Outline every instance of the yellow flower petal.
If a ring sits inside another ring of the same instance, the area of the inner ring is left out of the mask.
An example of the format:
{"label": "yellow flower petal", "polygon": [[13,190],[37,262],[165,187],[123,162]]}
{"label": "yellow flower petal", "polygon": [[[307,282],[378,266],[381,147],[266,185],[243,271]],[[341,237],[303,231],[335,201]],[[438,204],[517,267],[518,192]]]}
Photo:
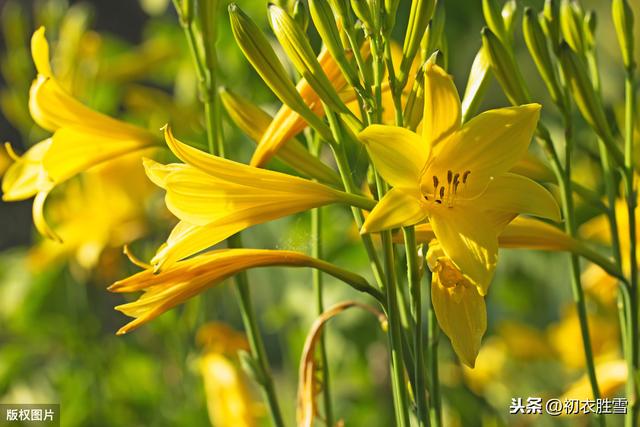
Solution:
{"label": "yellow flower petal", "polygon": [[[485,191],[479,198],[482,204],[493,217],[506,213],[512,213],[514,218],[517,214],[527,214],[553,220],[557,222],[561,221],[559,206],[549,191],[539,184],[530,179],[516,174],[506,173],[492,180]],[[506,223],[496,224],[499,231]],[[479,203],[477,199],[470,203]]]}
{"label": "yellow flower petal", "polygon": [[426,218],[427,212],[421,201],[421,194],[416,190],[408,190],[396,187],[390,190],[375,207],[367,217],[361,229],[361,233],[375,232],[387,229],[397,228],[403,226],[413,225],[421,221]]}
{"label": "yellow flower petal", "polygon": [[458,93],[451,76],[446,73],[442,68],[434,64],[427,64],[425,72],[424,106],[423,125],[423,136],[429,147],[433,147],[448,136],[459,129],[461,125],[461,106]]}
{"label": "yellow flower petal", "polygon": [[450,339],[454,350],[462,362],[473,368],[487,324],[486,306],[484,299],[477,291],[475,287],[464,283],[453,286],[444,286],[441,282],[438,275],[434,274],[431,289],[432,302],[438,323],[444,332]]}
{"label": "yellow flower petal", "polygon": [[38,30],[35,31],[31,39],[31,45],[32,57],[38,73],[46,77],[52,77],[52,73],[49,61],[50,60],[48,43],[45,37],[45,27],[41,26]]}
{"label": "yellow flower petal", "polygon": [[377,170],[384,179],[394,187],[413,188],[418,188],[423,169],[427,161],[428,152],[425,145],[419,135],[406,129],[394,126],[376,125],[370,125],[357,136],[365,146]]}
{"label": "yellow flower petal", "polygon": [[52,142],[50,138],[33,145],[23,156],[21,156],[7,169],[2,182],[3,200],[8,201],[24,200],[34,196],[40,191],[51,186],[51,182],[47,177],[41,165],[42,160],[49,149]]}
{"label": "yellow flower petal", "polygon": [[166,189],[166,185],[165,182],[168,175],[173,172],[189,167],[188,165],[180,164],[176,163],[164,165],[146,157],[142,159],[144,169],[147,176],[154,184],[161,188]]}
{"label": "yellow flower petal", "polygon": [[498,256],[498,243],[496,230],[492,227],[485,213],[466,206],[464,208],[456,207],[452,208],[442,207],[438,209],[433,209],[429,217],[430,222],[436,237],[440,243],[445,254],[468,279],[473,285],[477,286],[481,295],[485,295],[494,274]]}
{"label": "yellow flower petal", "polygon": [[437,145],[431,157],[433,161],[426,175],[431,176],[447,177],[447,171],[462,174],[469,170],[468,180],[464,189],[464,197],[469,198],[483,191],[492,177],[496,177],[510,170],[526,153],[538,121],[540,108],[540,104],[529,104],[523,106],[503,108],[487,111],[477,116],[468,122],[445,143]]}
{"label": "yellow flower petal", "polygon": [[54,133],[50,148],[43,157],[42,165],[50,179],[57,183],[61,182],[102,162],[139,150],[152,146],[152,141],[148,140],[128,139],[120,139],[108,134],[97,133],[89,133],[85,130],[73,128],[61,128]]}
{"label": "yellow flower petal", "polygon": [[50,228],[44,216],[44,204],[48,195],[48,191],[40,191],[35,197],[32,207],[32,213],[35,227],[42,235],[55,241],[62,243],[62,239]]}

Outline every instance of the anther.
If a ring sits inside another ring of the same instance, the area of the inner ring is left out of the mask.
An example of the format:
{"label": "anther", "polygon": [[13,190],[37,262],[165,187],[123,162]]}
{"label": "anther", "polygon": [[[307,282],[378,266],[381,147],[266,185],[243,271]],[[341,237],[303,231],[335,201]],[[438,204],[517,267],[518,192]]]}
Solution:
{"label": "anther", "polygon": [[470,175],[471,171],[468,170],[464,172],[462,179],[463,184],[465,184],[467,180],[469,175]]}
{"label": "anther", "polygon": [[441,188],[440,186],[440,189],[439,194],[441,199],[444,198],[445,189],[443,185]]}
{"label": "anther", "polygon": [[448,184],[451,184],[452,180],[452,177],[453,175],[451,170],[448,170],[447,175],[447,180]]}

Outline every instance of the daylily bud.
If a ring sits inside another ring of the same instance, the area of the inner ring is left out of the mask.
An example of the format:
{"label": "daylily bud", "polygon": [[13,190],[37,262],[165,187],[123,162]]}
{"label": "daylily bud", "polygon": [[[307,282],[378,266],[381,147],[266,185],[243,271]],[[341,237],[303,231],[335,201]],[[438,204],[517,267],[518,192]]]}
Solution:
{"label": "daylily bud", "polygon": [[489,57],[484,48],[482,46],[476,55],[470,71],[464,95],[461,103],[462,113],[462,122],[465,123],[470,117],[474,116],[483,97],[491,75],[491,65]]}
{"label": "daylily bud", "polygon": [[523,20],[523,31],[526,44],[539,72],[545,83],[553,101],[558,105],[563,105],[563,98],[553,62],[549,51],[548,44],[534,11],[530,8],[526,8]]}
{"label": "daylily bud", "polygon": [[585,45],[585,49],[588,51],[594,50],[596,41],[595,36],[597,22],[596,13],[592,10],[585,15],[583,23],[583,30]]}
{"label": "daylily bud", "polygon": [[321,119],[311,111],[295,88],[282,64],[277,57],[273,49],[262,32],[256,25],[235,3],[231,3],[228,8],[230,16],[231,26],[236,41],[246,57],[264,81],[281,101],[299,114],[327,140],[332,140],[331,132]]}
{"label": "daylily bud", "polygon": [[426,28],[434,12],[435,0],[413,0],[410,13],[409,20],[403,47],[402,58],[399,70],[398,81],[400,82],[399,86],[404,87],[408,78],[408,75],[425,33]]}
{"label": "daylily bud", "polygon": [[546,0],[542,13],[539,17],[541,26],[545,34],[550,41],[554,52],[557,52],[560,44],[560,26],[559,9],[557,0]]}
{"label": "daylily bud", "polygon": [[331,55],[335,60],[346,79],[351,86],[356,86],[359,82],[357,73],[347,58],[340,38],[340,34],[330,4],[325,0],[309,0],[309,6],[312,18],[316,28],[320,36]]}
{"label": "daylily bud", "polygon": [[398,7],[400,3],[400,0],[384,0],[384,24],[382,29],[386,34],[390,34],[395,24],[396,20],[396,16]]}
{"label": "daylily bud", "polygon": [[527,92],[525,82],[513,57],[503,45],[496,35],[491,32],[491,30],[485,27],[482,32],[483,47],[491,62],[492,68],[503,90],[513,105],[521,105],[529,103],[529,96]]}
{"label": "daylily bud", "polygon": [[496,0],[482,0],[482,8],[484,17],[488,27],[503,43],[506,43],[508,39],[504,20],[503,19],[500,8]]}
{"label": "daylily bud", "polygon": [[342,21],[342,25],[350,25],[351,21],[350,16],[350,12],[348,4],[349,4],[349,0],[328,0],[332,10],[335,11],[338,16]]}
{"label": "daylily bud", "polygon": [[344,113],[349,111],[342,101],[324,72],[315,55],[306,35],[292,18],[281,8],[272,3],[268,9],[269,20],[274,33],[297,71],[304,77],[320,98],[328,107],[337,112]]}
{"label": "daylily bud", "polygon": [[309,12],[306,7],[303,1],[297,0],[294,4],[293,11],[292,15],[294,20],[296,21],[302,30],[306,32],[308,28],[309,20]]}
{"label": "daylily bud", "polygon": [[[222,87],[219,91],[220,98],[225,109],[234,123],[252,140],[257,143],[262,139],[263,135],[273,120],[271,116],[256,105],[240,96]],[[294,138],[280,148],[276,157],[304,175],[326,183],[339,184],[340,180],[335,171],[327,166],[314,156]]]}
{"label": "daylily bud", "polygon": [[351,6],[356,16],[363,24],[365,29],[369,34],[373,34],[377,28],[375,24],[375,18],[370,7],[369,1],[365,0],[351,0]]}
{"label": "daylily bud", "polygon": [[511,40],[514,28],[515,19],[517,12],[518,6],[516,0],[508,0],[504,5],[502,9],[501,14],[504,24],[506,33]]}
{"label": "daylily bud", "polygon": [[428,58],[431,54],[437,50],[443,51],[445,42],[444,37],[445,9],[441,2],[439,2],[436,7],[433,17],[429,23],[425,32],[425,36],[422,41],[424,44],[423,58]]}
{"label": "daylily bud", "polygon": [[602,105],[597,96],[588,74],[588,69],[582,58],[577,55],[570,47],[567,43],[563,42],[560,47],[559,56],[562,66],[563,71],[573,97],[582,115],[598,135],[607,145],[608,149],[616,161],[621,164],[622,158],[619,149],[612,142],[611,131]]}
{"label": "daylily bud", "polygon": [[425,68],[424,65],[417,71],[413,85],[405,103],[404,116],[405,126],[409,129],[415,131],[422,119],[424,111],[424,74]]}
{"label": "daylily bud", "polygon": [[633,13],[627,1],[625,0],[613,0],[612,5],[612,16],[624,64],[629,71],[635,67],[634,55],[634,37],[633,32],[634,20]]}
{"label": "daylily bud", "polygon": [[266,83],[281,101],[295,110],[308,108],[288,77],[287,73],[262,31],[255,24],[235,3],[231,3],[228,8],[232,31],[237,42],[246,57]]}
{"label": "daylily bud", "polygon": [[582,55],[585,51],[584,35],[583,28],[584,14],[580,6],[577,2],[570,0],[562,0],[560,8],[560,23],[563,36],[565,40],[571,47],[575,51]]}

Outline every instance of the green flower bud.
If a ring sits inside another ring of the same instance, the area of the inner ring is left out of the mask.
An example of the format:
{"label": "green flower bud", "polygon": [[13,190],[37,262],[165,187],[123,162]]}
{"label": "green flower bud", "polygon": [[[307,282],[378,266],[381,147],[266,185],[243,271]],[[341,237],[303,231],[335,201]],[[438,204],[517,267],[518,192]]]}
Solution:
{"label": "green flower bud", "polygon": [[351,24],[351,18],[349,6],[349,0],[328,0],[332,10],[333,10],[342,21],[342,25],[346,26]]}
{"label": "green flower bud", "polygon": [[508,0],[504,5],[501,12],[502,18],[504,23],[505,31],[511,41],[513,35],[515,19],[518,10],[518,6],[516,0]]}
{"label": "green flower bud", "polygon": [[482,0],[482,8],[484,17],[488,27],[503,43],[507,44],[508,38],[504,20],[503,19],[500,8],[496,0]]}
{"label": "green flower bud", "polygon": [[351,0],[351,6],[356,16],[362,23],[367,33],[371,34],[375,33],[377,28],[375,19],[374,14],[370,6],[370,2],[366,0]]}
{"label": "green flower bud", "polygon": [[588,69],[583,59],[573,51],[567,43],[563,42],[560,47],[559,56],[565,78],[571,93],[583,117],[603,141],[614,158],[619,164],[623,164],[622,156],[619,150],[613,143],[613,137],[602,105],[595,91],[588,74]]}
{"label": "green flower bud", "polygon": [[410,13],[406,35],[404,40],[402,58],[399,70],[398,79],[400,87],[404,87],[408,79],[408,75],[425,33],[426,28],[434,12],[435,0],[413,0]]}
{"label": "green flower bud", "polygon": [[462,119],[463,123],[469,120],[476,112],[481,102],[489,82],[491,74],[491,64],[490,59],[484,48],[481,47],[475,57],[469,74],[467,83],[461,105],[462,111]]}
{"label": "green flower bud", "polygon": [[299,114],[312,126],[319,132],[324,139],[332,140],[331,133],[329,129],[320,118],[311,111],[295,88],[288,76],[286,71],[263,33],[256,25],[235,3],[231,3],[228,7],[233,35],[241,50],[257,72],[274,93],[281,101]]}
{"label": "green flower bud", "polygon": [[351,63],[347,58],[343,45],[341,41],[340,34],[330,4],[325,0],[309,0],[309,6],[313,22],[320,36],[331,55],[339,66],[347,81],[352,87],[359,85],[358,75]]}
{"label": "green flower bud", "polygon": [[294,20],[296,21],[302,30],[306,32],[308,28],[309,22],[309,13],[303,1],[301,0],[296,0],[294,4],[292,15]]}
{"label": "green flower bud", "polygon": [[[239,129],[255,142],[259,142],[272,121],[272,117],[255,104],[221,86],[219,91],[220,99],[229,116]],[[294,138],[286,143],[278,152],[277,158],[304,175],[326,183],[338,184],[341,182],[335,171],[323,163],[309,152],[299,141]]]}
{"label": "green flower bud", "polygon": [[423,64],[416,75],[411,89],[405,103],[404,113],[403,111],[405,126],[409,129],[415,131],[422,119],[424,112],[424,79],[425,65]]}
{"label": "green flower bud", "polygon": [[560,24],[558,0],[546,0],[542,13],[539,19],[542,28],[546,36],[550,41],[554,52],[557,52],[560,44]]}
{"label": "green flower bud", "polygon": [[560,106],[563,105],[563,98],[562,94],[551,55],[549,51],[547,40],[542,29],[535,13],[531,8],[526,8],[523,20],[523,32],[526,44],[540,74],[555,104]]}
{"label": "green flower bud", "polygon": [[485,27],[482,32],[483,47],[490,60],[493,72],[510,102],[514,105],[521,105],[529,103],[529,97],[524,80],[516,63],[512,55],[504,46],[498,38],[490,29]]}
{"label": "green flower bud", "polygon": [[400,3],[400,0],[384,0],[384,24],[382,29],[385,34],[389,35],[394,27],[396,20],[396,16],[398,7]]}
{"label": "green flower bud", "polygon": [[349,111],[342,101],[323,70],[316,57],[306,35],[293,19],[287,14],[285,10],[274,4],[270,4],[268,10],[269,20],[274,33],[296,69],[315,91],[323,102],[331,109],[336,112],[345,113]]}
{"label": "green flower bud", "polygon": [[565,40],[575,52],[577,52],[582,55],[585,53],[585,44],[583,27],[584,13],[582,9],[578,3],[572,0],[562,0],[560,8],[560,24],[563,36]]}
{"label": "green flower bud", "polygon": [[423,58],[427,58],[437,50],[443,51],[445,41],[444,36],[445,10],[443,2],[439,2],[436,6],[433,19],[429,23],[425,32],[425,36],[422,41],[424,44]]}
{"label": "green flower bud", "polygon": [[635,67],[634,52],[634,37],[633,32],[634,20],[633,13],[627,1],[625,0],[612,0],[612,13],[613,21],[619,43],[624,65],[629,71]]}
{"label": "green flower bud", "polygon": [[585,15],[583,23],[583,30],[585,45],[585,49],[588,51],[592,51],[595,47],[596,40],[595,35],[597,23],[596,13],[592,10]]}

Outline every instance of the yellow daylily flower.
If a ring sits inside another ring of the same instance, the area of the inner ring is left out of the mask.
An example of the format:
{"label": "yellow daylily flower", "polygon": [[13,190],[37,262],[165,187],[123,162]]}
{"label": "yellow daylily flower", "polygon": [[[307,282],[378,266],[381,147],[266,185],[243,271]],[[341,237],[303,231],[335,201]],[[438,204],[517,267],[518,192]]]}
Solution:
{"label": "yellow daylily flower", "polygon": [[44,34],[45,30],[42,26],[33,34],[31,42],[33,60],[39,73],[30,90],[29,107],[32,117],[36,123],[45,129],[54,132],[52,136],[36,144],[20,157],[11,152],[15,162],[7,171],[2,182],[3,200],[8,201],[22,200],[35,196],[33,214],[35,226],[42,234],[55,240],[61,240],[48,226],[43,215],[43,206],[48,193],[58,184],[91,167],[111,159],[155,145],[155,137],[144,129],[122,122],[95,111],[84,105],[67,93],[53,75],[49,60],[49,46]]}
{"label": "yellow daylily flower", "polygon": [[427,218],[437,241],[431,245],[427,256],[429,267],[434,273],[432,284],[432,300],[439,324],[451,340],[455,351],[465,364],[473,367],[486,327],[486,308],[484,299],[495,270],[498,254],[498,235],[520,212],[558,221],[561,216],[556,201],[545,188],[526,177],[508,172],[526,153],[538,121],[540,106],[536,104],[490,110],[462,125],[460,100],[451,76],[436,64],[427,64],[425,71],[425,100],[422,136],[403,128],[380,125],[370,126],[359,134],[378,172],[393,187],[373,209],[363,225],[361,233],[373,232],[418,224]]}
{"label": "yellow daylily flower", "polygon": [[341,280],[355,288],[366,292],[369,286],[364,278],[341,269],[331,264],[298,252],[282,250],[238,249],[221,249],[212,251],[175,263],[159,273],[151,265],[147,265],[130,256],[132,261],[146,270],[112,284],[108,289],[113,292],[145,292],[138,300],[115,307],[124,314],[135,319],[120,329],[117,334],[122,335],[152,320],[165,312],[208,289],[218,285],[225,279],[247,269],[260,267],[273,266],[308,267],[318,269]]}
{"label": "yellow daylily flower", "polygon": [[64,239],[63,244],[44,237],[28,251],[29,266],[37,271],[62,260],[70,259],[85,269],[91,269],[98,264],[101,255],[105,250],[119,248],[142,236],[146,230],[143,200],[150,194],[152,187],[145,179],[138,156],[133,154],[94,168],[83,175],[82,180],[73,180],[63,187],[60,192],[47,206],[47,213]]}
{"label": "yellow daylily flower", "polygon": [[248,227],[331,203],[348,202],[349,195],[318,183],[282,173],[256,168],[211,155],[177,141],[167,126],[165,133],[167,144],[177,157],[187,163],[163,165],[145,159],[146,172],[152,181],[167,191],[165,201],[169,210],[181,220],[151,262],[158,269],[205,249]]}
{"label": "yellow daylily flower", "polygon": [[240,368],[237,354],[237,350],[248,350],[248,345],[243,335],[224,324],[218,323],[211,323],[202,326],[199,330],[197,336],[198,341],[204,344],[204,353],[199,362],[199,366],[204,382],[209,417],[213,427],[251,427],[256,425],[256,410],[259,406],[252,398],[247,380]]}
{"label": "yellow daylily flower", "polygon": [[434,64],[428,64],[425,73],[425,105],[422,136],[403,128],[380,125],[370,126],[359,134],[359,138],[366,147],[377,170],[393,187],[376,206],[367,218],[360,232],[366,233],[416,224],[428,218],[444,253],[478,291],[479,295],[485,295],[495,269],[498,245],[497,236],[502,228],[520,212],[556,220],[561,219],[557,203],[546,189],[528,178],[508,172],[525,154],[538,121],[540,106],[536,104],[490,110],[461,125],[460,100],[452,79],[443,69]]}

